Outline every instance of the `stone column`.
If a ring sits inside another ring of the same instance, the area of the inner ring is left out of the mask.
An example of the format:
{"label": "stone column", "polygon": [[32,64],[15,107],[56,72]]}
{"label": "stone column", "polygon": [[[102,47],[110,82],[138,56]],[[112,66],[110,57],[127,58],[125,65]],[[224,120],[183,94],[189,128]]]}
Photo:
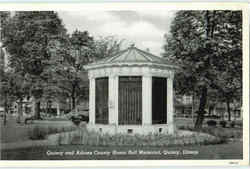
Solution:
{"label": "stone column", "polygon": [[95,78],[89,78],[89,123],[91,124],[95,124]]}
{"label": "stone column", "polygon": [[174,127],[173,122],[174,105],[173,104],[174,99],[173,96],[174,98],[173,93],[173,79],[174,78],[170,77],[168,78],[167,79],[167,123],[169,126],[169,132],[172,133],[173,133],[174,128],[172,127]]}
{"label": "stone column", "polygon": [[142,79],[142,123],[143,125],[152,124],[152,76],[143,76]]}
{"label": "stone column", "polygon": [[117,126],[118,124],[118,122],[119,118],[118,120],[119,112],[119,99],[118,101],[119,95],[119,76],[115,76],[113,82],[114,83],[113,86],[114,87],[113,90],[114,95],[113,93],[114,100],[113,98],[114,102],[114,121]]}
{"label": "stone column", "polygon": [[109,124],[118,124],[118,118],[117,120],[118,112],[116,108],[118,107],[117,101],[118,99],[117,95],[118,89],[117,83],[118,81],[117,75],[116,77],[114,76],[109,76]]}

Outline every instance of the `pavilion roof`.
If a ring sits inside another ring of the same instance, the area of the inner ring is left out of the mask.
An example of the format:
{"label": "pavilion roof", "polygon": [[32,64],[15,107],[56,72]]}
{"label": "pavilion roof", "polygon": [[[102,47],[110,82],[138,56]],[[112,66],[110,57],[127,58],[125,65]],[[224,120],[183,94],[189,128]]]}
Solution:
{"label": "pavilion roof", "polygon": [[170,61],[164,58],[159,57],[152,54],[146,51],[144,51],[135,47],[136,46],[132,45],[130,47],[126,49],[121,51],[114,55],[100,60],[92,63],[85,66],[86,69],[97,68],[103,67],[107,67],[119,65],[135,65],[133,66],[140,65],[147,65],[162,66],[176,69],[178,66]]}

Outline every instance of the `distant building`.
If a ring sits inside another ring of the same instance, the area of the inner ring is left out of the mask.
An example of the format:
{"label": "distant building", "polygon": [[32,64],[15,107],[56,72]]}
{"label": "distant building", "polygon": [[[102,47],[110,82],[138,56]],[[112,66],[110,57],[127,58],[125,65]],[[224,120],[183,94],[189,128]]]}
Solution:
{"label": "distant building", "polygon": [[198,109],[198,103],[197,99],[195,100],[194,101],[194,105],[193,102],[193,97],[188,95],[176,95],[174,99],[175,116],[176,117],[191,117],[195,115],[196,114],[191,114]]}
{"label": "distant building", "polygon": [[[63,114],[68,112],[70,108],[70,106],[66,101],[48,100],[47,101],[43,100],[42,100],[40,105],[41,113],[42,113],[53,116],[59,116]],[[25,98],[22,102],[22,114],[23,116],[27,116],[34,115],[35,110],[34,112],[35,105],[34,101],[32,97],[28,98]],[[10,112],[13,114],[17,114],[18,112],[18,102],[14,102],[12,105],[11,110]]]}

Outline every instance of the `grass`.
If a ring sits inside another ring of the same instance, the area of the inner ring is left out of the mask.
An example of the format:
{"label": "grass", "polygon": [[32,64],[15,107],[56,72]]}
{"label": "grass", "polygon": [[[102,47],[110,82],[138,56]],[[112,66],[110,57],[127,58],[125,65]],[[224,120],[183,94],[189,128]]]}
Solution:
{"label": "grass", "polygon": [[3,122],[1,118],[0,125],[0,142],[3,143],[7,143],[21,141],[29,140],[29,137],[28,132],[31,126],[29,125],[21,125],[16,123],[16,119],[14,118],[9,118],[6,125],[4,127]]}
{"label": "grass", "polygon": [[[131,159],[132,160],[138,159],[137,160],[143,159],[145,160],[176,159],[192,159],[207,160],[214,159],[218,160],[223,159],[243,159],[243,149],[242,140],[236,139],[232,141],[220,144],[208,145],[209,143],[198,144],[194,145],[188,144],[183,144],[179,145],[173,144],[165,144],[157,146],[155,145],[149,146],[141,145],[135,141],[131,141],[133,144],[129,144],[121,146],[111,144],[113,139],[119,140],[120,136],[116,138],[109,137],[108,135],[105,141],[101,141],[99,137],[99,142],[106,142],[101,146],[97,146],[96,142],[91,142],[93,139],[89,139],[88,144],[79,144],[80,139],[79,136],[72,134],[71,138],[75,138],[69,140],[73,145],[66,145],[34,147],[1,151],[1,159],[4,160],[69,160],[127,160]],[[48,151],[55,152],[67,152],[88,151],[93,153],[96,151],[104,151],[111,152],[115,150],[127,152],[130,150],[135,151],[143,150],[148,151],[180,151],[185,150],[198,151],[198,155],[151,155],[143,155],[139,154],[129,155],[113,155],[115,154],[107,155],[66,155],[62,156],[50,155],[47,154]],[[6,142],[6,138],[10,141],[21,139],[28,139],[29,136],[26,127],[34,127],[33,125],[23,126],[18,125],[13,128],[13,124],[12,126],[11,123],[7,123],[7,128],[1,129],[1,134],[8,137],[3,137]],[[220,138],[242,138],[242,129],[232,128],[222,128],[218,127],[214,128],[207,128],[205,127],[203,132],[205,132]],[[155,139],[159,143],[168,136],[154,136],[152,135],[144,138],[139,138],[151,143]],[[183,127],[188,130],[188,124],[191,128],[190,121],[185,121],[181,120],[184,121],[179,123],[179,128],[183,123],[187,124]],[[126,137],[128,143],[130,143],[131,137]],[[55,129],[48,129],[51,133]],[[61,138],[63,142],[63,135]],[[65,139],[67,140],[65,134]],[[94,140],[96,140],[97,136]]]}
{"label": "grass", "polygon": [[45,139],[48,134],[56,133],[57,132],[72,131],[74,128],[72,122],[68,121],[62,122],[57,122],[52,121],[46,122],[42,121],[34,124],[29,124],[25,125],[24,123],[20,124],[16,123],[16,117],[8,116],[8,120],[6,125],[3,125],[3,122],[1,118],[0,121],[0,128],[1,132],[0,133],[0,142],[2,143],[6,143],[19,142],[26,141],[32,139],[36,139],[34,140],[41,139]]}
{"label": "grass", "polygon": [[[238,139],[242,138],[243,133],[242,129],[235,128],[231,128],[215,127],[203,127],[200,131],[200,132],[207,133],[221,139],[222,140],[227,141],[229,139]],[[179,129],[187,130],[192,131],[194,131],[194,128],[192,127],[184,126],[180,126]]]}

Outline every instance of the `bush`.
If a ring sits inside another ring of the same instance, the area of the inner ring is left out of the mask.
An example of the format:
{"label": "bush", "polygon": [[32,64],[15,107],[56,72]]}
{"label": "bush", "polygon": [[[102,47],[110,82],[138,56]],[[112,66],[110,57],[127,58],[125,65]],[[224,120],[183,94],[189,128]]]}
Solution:
{"label": "bush", "polygon": [[207,123],[208,126],[213,126],[214,128],[217,124],[218,123],[214,120],[208,120]]}
{"label": "bush", "polygon": [[[229,139],[242,138],[243,133],[241,132],[244,132],[240,129],[220,128],[222,127],[204,127],[199,131],[205,133],[206,133],[221,139],[221,142],[225,142]],[[194,131],[194,128],[186,126],[182,126],[178,128],[181,129],[190,131]]]}
{"label": "bush", "polygon": [[70,131],[72,131],[76,129],[74,126],[42,126],[36,125],[38,126],[35,126],[29,130],[28,134],[30,139],[33,140],[42,140],[46,139],[48,135],[58,133]]}
{"label": "bush", "polygon": [[48,134],[48,128],[42,127],[42,128],[38,126],[36,126],[32,129],[28,131],[30,132],[28,134],[30,139],[33,140],[41,140],[45,139]]}
{"label": "bush", "polygon": [[242,127],[243,127],[243,123],[242,120],[237,120],[239,121],[234,121],[235,125],[235,126]]}
{"label": "bush", "polygon": [[218,119],[221,117],[217,115],[211,115],[209,116],[205,116],[205,118]]}
{"label": "bush", "polygon": [[230,125],[233,129],[235,126],[235,122],[233,120],[230,124]]}
{"label": "bush", "polygon": [[220,125],[224,128],[226,127],[227,123],[226,121],[220,121]]}
{"label": "bush", "polygon": [[223,139],[221,140],[226,140],[232,138],[242,138],[242,130],[235,130],[237,129],[233,130],[228,128],[223,128],[215,127],[217,128],[212,127],[214,128],[206,127],[208,128],[204,128],[201,130],[202,132],[210,134],[214,136]]}

